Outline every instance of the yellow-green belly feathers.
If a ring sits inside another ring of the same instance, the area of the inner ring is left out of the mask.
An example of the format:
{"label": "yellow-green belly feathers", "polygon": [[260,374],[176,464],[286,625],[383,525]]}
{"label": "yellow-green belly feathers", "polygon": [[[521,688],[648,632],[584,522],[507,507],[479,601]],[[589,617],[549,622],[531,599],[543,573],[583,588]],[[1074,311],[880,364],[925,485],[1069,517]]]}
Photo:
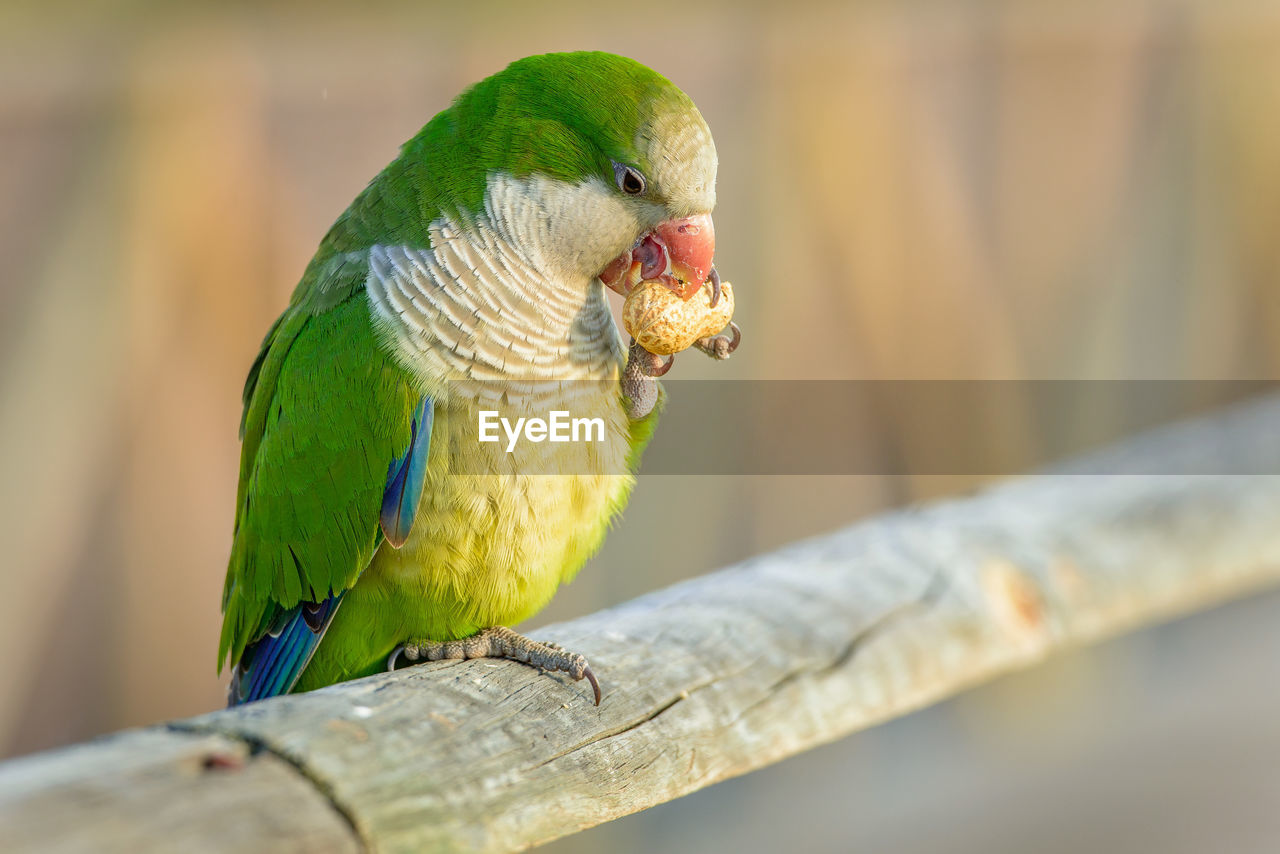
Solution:
{"label": "yellow-green belly feathers", "polygon": [[479,442],[479,406],[469,402],[438,406],[422,500],[409,538],[399,550],[384,542],[343,603],[295,690],[305,690],[382,670],[391,651],[406,640],[449,640],[468,636],[488,626],[517,624],[546,606],[560,584],[570,580],[602,542],[612,517],[623,507],[634,481],[627,465],[632,456],[633,432],[652,430],[651,425],[629,423],[619,401],[617,383],[600,383],[572,402],[573,416],[599,417],[605,425],[603,441],[518,442],[509,453],[505,434],[498,442]]}

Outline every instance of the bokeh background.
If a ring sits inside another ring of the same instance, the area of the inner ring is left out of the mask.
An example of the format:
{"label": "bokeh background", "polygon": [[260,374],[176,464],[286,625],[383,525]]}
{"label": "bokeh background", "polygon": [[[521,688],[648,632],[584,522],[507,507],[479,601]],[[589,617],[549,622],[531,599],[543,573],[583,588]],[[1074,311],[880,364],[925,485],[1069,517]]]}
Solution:
{"label": "bokeh background", "polygon": [[[0,5],[0,491],[0,757],[220,706],[225,688],[214,672],[219,598],[233,519],[240,387],[253,355],[328,225],[409,136],[463,87],[532,52],[595,47],[631,55],[669,75],[697,101],[719,142],[718,264],[735,283],[747,344],[727,365],[684,357],[676,377],[746,379],[1268,379],[1280,376],[1280,2],[1021,2],[705,3],[319,3],[9,2]],[[775,767],[558,843],[551,850],[1276,851],[1280,838],[1280,597],[1272,593],[1085,651]],[[642,477],[630,509],[602,552],[534,624],[569,618],[902,503],[958,492],[983,480],[913,470],[908,444],[897,477]],[[1088,433],[1117,415],[1102,407],[1064,428]]]}

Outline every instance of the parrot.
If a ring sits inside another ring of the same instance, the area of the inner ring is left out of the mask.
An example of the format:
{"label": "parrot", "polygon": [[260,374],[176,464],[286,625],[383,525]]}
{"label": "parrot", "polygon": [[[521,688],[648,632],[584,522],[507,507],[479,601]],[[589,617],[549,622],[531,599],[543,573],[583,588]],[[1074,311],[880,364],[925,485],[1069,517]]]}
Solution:
{"label": "parrot", "polygon": [[[229,706],[310,690],[418,661],[502,657],[589,682],[600,705],[600,685],[584,656],[522,636],[510,628],[537,613],[597,550],[625,505],[666,397],[655,380],[671,365],[623,341],[610,311],[606,288],[623,294],[637,282],[657,279],[681,294],[720,284],[713,262],[717,153],[708,125],[689,97],[661,74],[634,60],[601,51],[527,56],[465,90],[415,134],[331,226],[248,371],[240,426],[241,454],[232,543],[223,592],[218,668],[230,667]],[[572,407],[602,423],[606,442],[481,442],[480,415],[539,385],[572,391]],[[723,335],[697,342],[700,349],[721,359],[730,348]]]}

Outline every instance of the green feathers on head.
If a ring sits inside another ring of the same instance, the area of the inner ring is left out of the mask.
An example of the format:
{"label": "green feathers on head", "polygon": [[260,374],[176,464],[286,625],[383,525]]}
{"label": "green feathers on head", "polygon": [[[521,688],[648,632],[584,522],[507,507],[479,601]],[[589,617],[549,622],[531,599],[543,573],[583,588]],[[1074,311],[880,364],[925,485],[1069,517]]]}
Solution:
{"label": "green feathers on head", "polygon": [[537,173],[573,183],[594,176],[611,183],[613,160],[650,172],[641,138],[656,116],[673,110],[697,111],[690,99],[666,78],[634,60],[598,51],[539,55],[522,59],[464,91],[450,107],[437,115],[403,146],[400,156],[381,173],[337,223],[325,242],[330,252],[346,252],[388,242],[422,246],[427,225],[442,214],[464,222],[483,209],[486,180],[491,173],[504,172],[520,178]]}
{"label": "green feathers on head", "polygon": [[650,165],[641,161],[637,135],[659,111],[674,108],[694,109],[688,98],[667,79],[635,61],[607,53],[583,53],[537,55],[518,61],[463,93],[450,109],[439,115],[405,146],[402,159],[422,162],[429,182],[449,187],[451,198],[466,211],[476,211],[482,206],[485,178],[489,172],[503,171],[520,178],[536,172],[572,183],[594,175],[612,181],[612,160],[637,165],[644,173]]}

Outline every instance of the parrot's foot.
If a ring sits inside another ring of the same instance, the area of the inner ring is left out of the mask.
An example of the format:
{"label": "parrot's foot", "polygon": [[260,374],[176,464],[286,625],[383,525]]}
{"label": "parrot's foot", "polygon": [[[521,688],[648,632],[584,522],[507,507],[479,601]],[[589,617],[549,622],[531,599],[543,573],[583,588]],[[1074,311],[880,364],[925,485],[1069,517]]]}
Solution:
{"label": "parrot's foot", "polygon": [[634,363],[641,374],[650,378],[657,378],[665,375],[674,363],[674,354],[667,355],[664,359],[662,355],[651,353],[633,340],[630,346],[628,365]]}
{"label": "parrot's foot", "polygon": [[506,627],[495,626],[487,628],[468,638],[441,642],[426,640],[407,642],[396,648],[388,658],[387,669],[394,670],[397,658],[402,655],[410,662],[483,658],[504,658],[522,662],[549,671],[564,672],[576,681],[585,677],[592,686],[596,706],[601,702],[601,691],[598,681],[582,655],[566,651],[556,644],[536,642]]}
{"label": "parrot's foot", "polygon": [[653,409],[658,399],[658,389],[653,377],[662,376],[670,367],[674,360],[674,355],[664,362],[662,357],[650,353],[632,339],[629,350],[628,359],[621,381],[628,416],[631,421],[639,420],[647,416]]}
{"label": "parrot's foot", "polygon": [[694,342],[694,346],[710,357],[720,360],[727,359],[737,348],[741,340],[741,332],[736,323],[730,322],[729,327],[732,337],[728,337],[722,333],[699,339]]}

